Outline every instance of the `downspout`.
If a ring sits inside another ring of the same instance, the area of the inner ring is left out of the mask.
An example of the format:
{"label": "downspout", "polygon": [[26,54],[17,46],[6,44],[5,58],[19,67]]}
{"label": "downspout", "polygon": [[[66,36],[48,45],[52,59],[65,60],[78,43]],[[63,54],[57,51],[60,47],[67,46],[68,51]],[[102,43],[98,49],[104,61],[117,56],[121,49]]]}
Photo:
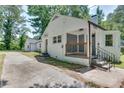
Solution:
{"label": "downspout", "polygon": [[91,36],[90,38],[91,32],[91,28],[89,20],[88,22],[89,34],[89,64],[91,67],[91,41],[90,43],[91,40]]}

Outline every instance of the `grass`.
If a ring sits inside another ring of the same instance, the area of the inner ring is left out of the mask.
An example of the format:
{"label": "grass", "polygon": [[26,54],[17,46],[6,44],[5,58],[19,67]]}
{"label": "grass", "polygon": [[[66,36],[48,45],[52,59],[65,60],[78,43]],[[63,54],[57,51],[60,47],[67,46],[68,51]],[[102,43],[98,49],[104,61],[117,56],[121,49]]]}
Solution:
{"label": "grass", "polygon": [[[49,64],[60,68],[73,70],[76,71],[77,71],[81,68],[85,66],[77,64],[76,64],[65,62],[67,61],[62,61],[54,58],[48,57],[50,58],[44,58],[46,59],[42,60],[43,59],[39,56],[40,58],[38,59],[41,59],[37,61],[42,62],[43,61],[43,63]],[[23,55],[34,58],[35,57],[39,55],[42,55],[40,53],[36,52],[22,52]]]}
{"label": "grass", "polygon": [[77,64],[76,64],[65,62],[67,61],[61,61],[54,58],[49,57],[51,58],[46,58],[46,62],[45,63],[56,66],[60,68],[63,68],[73,70],[77,70],[85,66]]}
{"label": "grass", "polygon": [[2,72],[3,67],[3,63],[5,55],[5,54],[1,52],[0,55],[0,77]]}
{"label": "grass", "polygon": [[38,52],[20,52],[24,55],[32,58],[38,55],[40,55],[40,53]]}
{"label": "grass", "polygon": [[116,64],[116,67],[123,68],[124,70],[124,55],[121,55],[120,59],[121,63],[120,64]]}
{"label": "grass", "polygon": [[85,82],[85,84],[92,88],[100,88],[100,86],[92,82]]}

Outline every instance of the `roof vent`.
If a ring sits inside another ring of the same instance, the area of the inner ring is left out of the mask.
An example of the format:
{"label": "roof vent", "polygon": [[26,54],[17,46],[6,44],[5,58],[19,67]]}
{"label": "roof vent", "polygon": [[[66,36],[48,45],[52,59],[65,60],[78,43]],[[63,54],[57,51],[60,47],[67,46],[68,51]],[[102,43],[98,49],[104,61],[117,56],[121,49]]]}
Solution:
{"label": "roof vent", "polygon": [[85,29],[81,28],[80,27],[79,31],[83,31]]}

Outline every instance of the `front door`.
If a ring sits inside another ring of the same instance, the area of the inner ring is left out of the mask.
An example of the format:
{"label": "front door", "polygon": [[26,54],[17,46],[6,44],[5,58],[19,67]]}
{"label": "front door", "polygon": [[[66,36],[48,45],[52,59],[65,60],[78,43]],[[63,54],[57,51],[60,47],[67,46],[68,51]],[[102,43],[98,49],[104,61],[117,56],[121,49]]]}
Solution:
{"label": "front door", "polygon": [[95,34],[93,34],[92,37],[92,56],[95,56],[96,55],[96,51],[95,38]]}
{"label": "front door", "polygon": [[46,39],[45,42],[45,51],[47,54],[48,50],[48,39]]}

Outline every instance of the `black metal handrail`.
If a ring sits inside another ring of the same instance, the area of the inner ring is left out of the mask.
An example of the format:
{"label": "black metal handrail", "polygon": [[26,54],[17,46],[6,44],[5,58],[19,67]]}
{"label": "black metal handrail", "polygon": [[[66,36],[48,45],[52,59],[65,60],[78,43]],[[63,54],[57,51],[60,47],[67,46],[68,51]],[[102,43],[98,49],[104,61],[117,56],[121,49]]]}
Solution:
{"label": "black metal handrail", "polygon": [[110,64],[108,65],[113,64],[114,64],[114,68],[115,67],[115,63],[119,62],[118,61],[116,55],[100,47],[98,47],[97,50],[97,58],[100,60],[104,60]]}

